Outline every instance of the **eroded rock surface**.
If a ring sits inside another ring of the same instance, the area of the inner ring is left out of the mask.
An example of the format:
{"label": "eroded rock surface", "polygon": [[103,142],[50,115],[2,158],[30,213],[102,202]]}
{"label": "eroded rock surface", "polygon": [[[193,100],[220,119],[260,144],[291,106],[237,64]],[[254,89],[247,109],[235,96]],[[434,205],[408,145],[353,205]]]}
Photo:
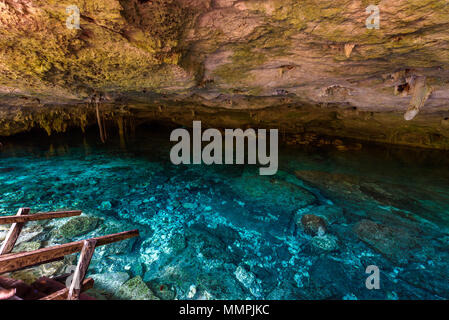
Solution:
{"label": "eroded rock surface", "polygon": [[[449,77],[449,36],[447,32],[447,2],[438,0],[420,1],[378,1],[380,12],[380,29],[366,28],[366,3],[362,1],[274,1],[193,0],[147,1],[92,0],[80,1],[2,0],[0,24],[0,99],[1,111],[8,106],[19,106],[2,124],[0,135],[9,135],[39,126],[39,121],[25,121],[21,110],[24,106],[39,107],[43,114],[49,104],[68,103],[75,106],[89,102],[94,93],[102,92],[105,103],[111,103],[117,108],[124,105],[140,106],[157,119],[165,119],[173,105],[183,108],[186,104],[220,113],[221,108],[246,111],[242,113],[225,113],[220,120],[221,125],[272,125],[289,132],[307,131],[353,137],[359,134],[362,139],[421,146],[448,148],[449,132],[443,121],[448,117]],[[86,119],[61,115],[58,123],[50,122],[48,131],[65,131],[66,126],[84,126]],[[67,5],[77,5],[80,10],[80,29],[67,29]],[[408,85],[402,78],[406,74],[417,79],[426,79],[425,90],[416,90],[407,97]],[[177,124],[190,119],[187,114],[197,115],[196,111],[187,110],[185,114],[175,112],[167,116]],[[253,113],[250,109],[264,109],[272,106],[279,116],[270,111]],[[404,115],[411,105],[413,109],[405,117],[413,122],[405,124]],[[316,106],[297,113],[295,107]],[[213,124],[213,120],[203,114],[202,118]],[[346,108],[357,108],[347,113]]]}

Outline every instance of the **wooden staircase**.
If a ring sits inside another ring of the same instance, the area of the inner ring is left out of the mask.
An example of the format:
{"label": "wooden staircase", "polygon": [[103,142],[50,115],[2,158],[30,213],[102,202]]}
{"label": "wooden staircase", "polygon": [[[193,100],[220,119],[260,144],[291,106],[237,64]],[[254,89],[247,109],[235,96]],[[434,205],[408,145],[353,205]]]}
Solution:
{"label": "wooden staircase", "polygon": [[31,299],[48,300],[68,300],[89,299],[90,297],[81,293],[93,287],[94,281],[92,278],[85,278],[87,270],[96,247],[139,236],[139,230],[132,230],[64,244],[27,252],[11,253],[23,227],[28,222],[49,219],[77,216],[81,214],[80,210],[72,211],[46,212],[30,214],[30,208],[21,208],[15,216],[0,216],[0,224],[12,224],[0,249],[0,275],[4,273],[15,271],[50,262],[61,260],[66,256],[74,253],[81,252],[70,286],[66,287],[63,283],[70,274],[67,274],[60,277],[52,278],[42,277],[32,284],[28,285],[23,282],[3,277],[0,276],[0,293],[2,290],[15,289],[16,294],[8,299],[15,300]]}

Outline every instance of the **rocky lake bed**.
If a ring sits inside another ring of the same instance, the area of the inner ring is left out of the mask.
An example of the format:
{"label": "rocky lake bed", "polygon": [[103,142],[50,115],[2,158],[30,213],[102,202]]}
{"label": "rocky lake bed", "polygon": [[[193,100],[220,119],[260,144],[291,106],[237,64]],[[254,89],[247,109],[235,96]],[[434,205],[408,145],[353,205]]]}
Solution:
{"label": "rocky lake bed", "polygon": [[[72,142],[44,144],[38,147],[18,143],[6,145],[0,156],[0,215],[11,215],[20,207],[32,207],[32,212],[65,209],[83,210],[82,216],[26,224],[14,251],[25,251],[138,228],[140,237],[96,248],[88,273],[95,281],[94,288],[87,293],[99,299],[443,299],[449,298],[449,284],[447,280],[449,269],[449,176],[444,167],[444,160],[438,160],[431,154],[419,160],[410,156],[413,151],[364,147],[364,152],[354,151],[323,150],[311,152],[281,148],[279,172],[274,176],[259,176],[257,166],[174,166],[164,161],[169,147],[168,139],[155,137],[151,140],[137,138],[129,148],[124,149],[112,141],[108,145],[93,147],[96,142],[76,139]],[[53,276],[72,271],[77,259],[75,254],[63,260],[11,273],[11,277],[30,282],[42,276]],[[367,277],[366,268],[372,264],[380,268],[380,290],[368,290],[365,285]],[[4,239],[9,226],[0,226],[0,240]]]}

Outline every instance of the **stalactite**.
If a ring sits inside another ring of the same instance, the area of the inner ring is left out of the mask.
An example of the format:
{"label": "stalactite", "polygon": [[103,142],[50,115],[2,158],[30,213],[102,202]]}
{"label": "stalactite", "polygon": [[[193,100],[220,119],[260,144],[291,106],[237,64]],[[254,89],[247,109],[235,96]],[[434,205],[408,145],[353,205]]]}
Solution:
{"label": "stalactite", "polygon": [[410,84],[412,95],[409,107],[404,115],[404,119],[408,121],[412,120],[419,112],[431,95],[433,91],[433,88],[426,84],[426,76],[419,76],[417,77],[412,77],[406,82]]}
{"label": "stalactite", "polygon": [[117,124],[119,132],[120,144],[121,148],[123,148],[126,146],[125,139],[125,121],[123,117],[124,116],[119,116],[117,120]]}
{"label": "stalactite", "polygon": [[103,132],[105,140],[109,139],[108,138],[108,121],[105,119],[104,114],[103,112],[102,114],[103,128]]}
{"label": "stalactite", "polygon": [[347,58],[350,58],[352,52],[355,46],[355,44],[351,43],[347,43],[344,45],[344,49],[345,55]]}
{"label": "stalactite", "polygon": [[100,134],[100,138],[103,144],[104,143],[105,143],[104,131],[103,130],[102,120],[99,109],[99,103],[97,102],[95,102],[96,107],[96,111],[97,121],[99,129]]}

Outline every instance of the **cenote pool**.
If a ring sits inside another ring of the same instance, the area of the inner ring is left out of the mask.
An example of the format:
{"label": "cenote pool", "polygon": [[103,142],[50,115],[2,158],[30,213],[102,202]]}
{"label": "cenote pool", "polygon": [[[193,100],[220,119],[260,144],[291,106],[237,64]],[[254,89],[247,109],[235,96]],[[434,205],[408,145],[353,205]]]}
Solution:
{"label": "cenote pool", "polygon": [[[49,211],[61,209],[80,209],[89,218],[70,225],[68,218],[30,224],[18,244],[23,249],[37,248],[136,228],[140,229],[141,238],[97,248],[88,273],[96,279],[95,295],[111,299],[119,298],[118,289],[129,279],[140,277],[151,291],[151,297],[165,299],[449,299],[449,153],[433,151],[363,145],[362,150],[341,152],[333,147],[280,146],[279,171],[275,176],[259,176],[259,166],[234,165],[230,166],[172,165],[169,160],[170,143],[169,132],[139,128],[135,137],[126,141],[111,139],[104,145],[100,143],[95,130],[84,135],[77,132],[47,138],[39,135],[18,137],[5,142],[0,152],[0,215],[13,214],[21,207],[31,207],[33,211]],[[380,269],[380,289],[368,290],[365,283],[368,276],[365,269],[372,264]],[[59,265],[51,272],[62,273],[70,262],[67,258],[64,266]]]}

